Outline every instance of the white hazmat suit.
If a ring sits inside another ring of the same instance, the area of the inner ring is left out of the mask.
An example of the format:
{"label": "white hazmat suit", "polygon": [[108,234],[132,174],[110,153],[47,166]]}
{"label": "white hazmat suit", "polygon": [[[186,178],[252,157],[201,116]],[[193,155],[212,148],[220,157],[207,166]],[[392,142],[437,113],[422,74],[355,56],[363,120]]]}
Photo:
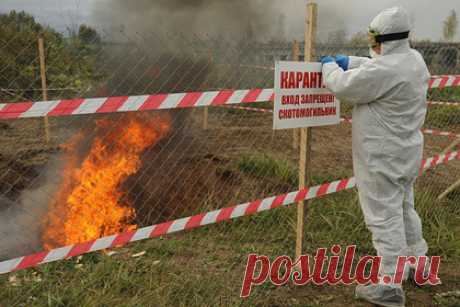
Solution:
{"label": "white hazmat suit", "polygon": [[[427,251],[427,246],[422,234],[422,228],[420,219],[414,208],[414,198],[413,185],[421,165],[424,141],[421,130],[426,114],[426,99],[430,75],[422,56],[410,47],[408,39],[401,39],[382,43],[382,54],[369,58],[350,57],[349,70],[345,71],[335,63],[323,64],[323,73],[326,85],[340,99],[353,105],[353,120],[352,137],[354,170],[357,182],[360,202],[366,223],[372,234],[374,247],[382,258],[381,274],[392,276],[395,272],[397,257],[406,255],[423,256]],[[392,8],[382,12],[373,20],[370,27],[382,35],[410,31],[409,18],[402,8]]]}

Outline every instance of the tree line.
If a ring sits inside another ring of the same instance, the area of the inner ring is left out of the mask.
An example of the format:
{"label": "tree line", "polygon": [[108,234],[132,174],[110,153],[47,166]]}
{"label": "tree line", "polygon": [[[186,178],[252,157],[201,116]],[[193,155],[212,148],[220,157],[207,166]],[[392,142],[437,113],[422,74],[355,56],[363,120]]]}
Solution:
{"label": "tree line", "polygon": [[96,82],[102,79],[102,75],[96,70],[96,65],[101,54],[101,38],[97,31],[87,25],[82,25],[75,31],[69,31],[69,35],[65,35],[37,22],[33,16],[24,12],[11,11],[5,14],[0,14],[0,102],[6,102],[32,100],[36,101],[42,99],[38,44],[38,38],[43,38],[45,44],[46,72],[50,99],[54,96],[70,96],[85,89],[90,88]]}

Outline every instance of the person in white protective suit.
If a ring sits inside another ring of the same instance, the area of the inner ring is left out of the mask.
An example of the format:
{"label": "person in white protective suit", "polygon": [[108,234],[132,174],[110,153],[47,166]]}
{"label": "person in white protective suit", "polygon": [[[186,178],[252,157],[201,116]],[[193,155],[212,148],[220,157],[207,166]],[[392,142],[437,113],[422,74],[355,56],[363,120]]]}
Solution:
{"label": "person in white protective suit", "polygon": [[376,285],[360,286],[356,287],[356,296],[381,306],[404,306],[405,298],[401,285],[383,282],[383,276],[394,276],[398,256],[421,256],[427,253],[427,245],[422,234],[421,220],[414,208],[414,182],[421,166],[424,140],[421,130],[426,114],[426,99],[430,75],[422,56],[416,51],[410,48],[409,39],[410,24],[408,14],[401,8],[397,7],[384,10],[372,22],[369,30],[371,59],[349,56],[326,57],[322,59],[325,84],[340,99],[353,105],[353,117],[352,138],[354,171],[356,178],[360,201],[366,224],[371,232],[374,246],[382,260],[380,283]]}

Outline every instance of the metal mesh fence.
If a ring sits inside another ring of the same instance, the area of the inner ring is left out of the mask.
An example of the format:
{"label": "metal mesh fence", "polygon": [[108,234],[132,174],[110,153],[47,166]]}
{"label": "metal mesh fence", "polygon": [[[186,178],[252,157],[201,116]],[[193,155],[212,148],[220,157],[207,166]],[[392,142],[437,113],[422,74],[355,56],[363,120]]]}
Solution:
{"label": "metal mesh fence", "polygon": [[[51,141],[45,142],[43,118],[0,121],[0,259],[4,260],[43,250],[83,242],[112,234],[182,218],[297,190],[299,150],[292,131],[272,131],[272,114],[260,110],[273,108],[271,101],[244,105],[254,110],[221,106],[101,115],[81,115],[50,118]],[[20,29],[4,28],[0,43],[0,103],[43,100],[37,46],[39,35],[45,39],[49,100],[82,97],[107,97],[231,89],[273,88],[273,61],[292,59],[292,43],[260,43],[249,40],[225,43],[217,38],[166,33],[137,34],[101,32],[97,35],[66,38],[42,29],[24,38]],[[144,250],[161,260],[162,270],[173,272],[186,266],[184,276],[169,276],[160,269],[153,269],[155,279],[165,287],[156,294],[168,304],[180,303],[222,305],[238,303],[238,292],[247,254],[252,252],[274,256],[284,254],[294,257],[296,212],[295,206],[274,210],[154,240],[145,245],[132,245],[132,251]],[[417,206],[424,222],[424,229],[432,254],[440,254],[455,265],[460,259],[459,249],[453,242],[458,237],[459,197],[460,163],[455,161],[426,172],[417,182]],[[309,202],[305,233],[305,254],[325,246],[358,244],[359,254],[373,253],[370,237],[364,225],[355,191],[348,191]],[[338,126],[313,129],[312,168],[314,185],[352,176],[351,143],[351,125],[344,123]],[[460,121],[460,87],[430,90],[429,100],[459,103],[451,105],[436,104],[429,107],[426,124],[425,158],[448,150],[459,150]],[[433,74],[456,74],[460,69],[460,43],[413,43],[424,56]],[[367,55],[368,46],[319,44],[316,54],[343,54]],[[263,287],[256,290],[251,300],[264,304],[282,304],[279,298],[266,295],[274,289]],[[48,274],[64,269],[59,263],[39,274]],[[344,105],[343,116],[350,117],[351,109]],[[294,290],[282,288],[282,298]],[[431,130],[450,132],[445,137]],[[316,296],[320,302],[325,299],[321,292]]]}

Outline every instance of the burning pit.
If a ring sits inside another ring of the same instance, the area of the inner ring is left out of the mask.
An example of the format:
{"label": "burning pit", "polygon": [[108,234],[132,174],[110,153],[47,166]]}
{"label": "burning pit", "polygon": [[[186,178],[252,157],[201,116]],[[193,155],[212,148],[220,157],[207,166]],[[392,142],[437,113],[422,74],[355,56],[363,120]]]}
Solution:
{"label": "burning pit", "polygon": [[101,119],[96,121],[97,129],[97,135],[92,141],[86,155],[80,156],[78,147],[82,140],[83,136],[81,132],[75,135],[66,146],[66,161],[63,172],[64,176],[55,196],[49,206],[49,210],[45,217],[42,238],[43,244],[46,249],[54,248],[96,239],[100,237],[134,229],[138,226],[134,222],[136,213],[132,203],[125,196],[127,191],[122,188],[124,181],[138,171],[141,166],[141,156],[149,148],[153,146],[168,134],[170,129],[170,119],[164,116],[144,116],[136,114],[128,114],[116,122],[108,119]]}

